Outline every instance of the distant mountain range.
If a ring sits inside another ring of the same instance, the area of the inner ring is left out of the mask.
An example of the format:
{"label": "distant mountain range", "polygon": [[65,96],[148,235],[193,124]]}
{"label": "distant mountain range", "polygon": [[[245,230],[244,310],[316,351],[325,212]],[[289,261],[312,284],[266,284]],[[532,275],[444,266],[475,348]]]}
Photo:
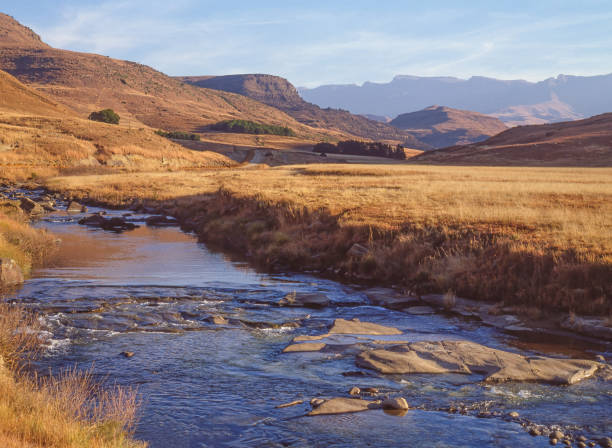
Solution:
{"label": "distant mountain range", "polygon": [[538,82],[531,82],[520,80],[501,80],[476,76],[466,80],[452,77],[432,77],[396,76],[390,83],[377,83],[367,82],[362,85],[326,85],[315,88],[298,88],[299,92],[304,99],[320,106],[346,109],[354,113],[372,116],[390,117],[425,108],[433,104],[439,104],[454,108],[473,111],[494,116],[511,126],[574,120],[612,111],[612,74],[588,77],[561,75]]}
{"label": "distant mountain range", "polygon": [[294,86],[285,79],[277,76],[261,74],[188,77],[178,77],[181,81],[197,86],[240,94],[281,110],[300,122],[309,126],[334,130],[373,140],[393,140],[402,142],[407,147],[426,150],[446,146],[480,141],[506,129],[505,125],[496,118],[473,112],[453,109],[446,107],[431,107],[418,112],[403,115],[392,121],[386,117],[354,115],[345,110],[329,108],[325,109],[303,100]]}

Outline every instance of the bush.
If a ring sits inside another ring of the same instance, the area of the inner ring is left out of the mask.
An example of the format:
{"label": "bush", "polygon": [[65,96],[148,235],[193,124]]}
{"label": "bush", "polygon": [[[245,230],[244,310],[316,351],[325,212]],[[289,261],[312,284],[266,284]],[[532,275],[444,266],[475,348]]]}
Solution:
{"label": "bush", "polygon": [[96,121],[112,124],[118,124],[120,120],[120,116],[111,109],[105,109],[100,111],[91,113],[88,118],[91,120]]}
{"label": "bush", "polygon": [[246,120],[227,120],[212,125],[210,129],[222,131],[238,133],[259,134],[265,134],[285,136],[296,136],[295,132],[291,129],[285,126],[279,126],[253,122]]}
{"label": "bush", "polygon": [[200,141],[200,136],[196,134],[178,131],[169,131],[157,130],[155,133],[163,137],[171,139],[180,139],[185,140]]}

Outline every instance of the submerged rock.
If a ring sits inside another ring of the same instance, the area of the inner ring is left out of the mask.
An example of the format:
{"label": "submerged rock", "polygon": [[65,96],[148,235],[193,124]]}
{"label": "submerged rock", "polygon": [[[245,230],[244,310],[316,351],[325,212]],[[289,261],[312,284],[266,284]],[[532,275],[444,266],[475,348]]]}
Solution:
{"label": "submerged rock", "polygon": [[21,269],[13,259],[5,258],[0,258],[0,287],[14,286],[20,284],[24,282],[24,278],[23,273]]}
{"label": "submerged rock", "polygon": [[301,400],[296,400],[291,402],[282,404],[276,406],[276,408],[284,408],[293,406],[301,404],[305,401]]}
{"label": "submerged rock", "polygon": [[438,341],[434,342],[417,342],[395,346],[387,350],[380,349],[364,351],[357,356],[356,362],[358,366],[389,374],[435,373],[484,374],[486,381],[536,381],[557,384],[572,384],[594,375],[603,364],[594,361],[550,358],[546,357],[529,357],[488,347],[469,341]]}
{"label": "submerged rock", "polygon": [[121,352],[120,355],[126,357],[126,358],[130,358],[134,356],[134,352],[128,351],[123,351],[125,352]]}
{"label": "submerged rock", "polygon": [[283,349],[283,353],[298,352],[313,352],[322,350],[326,345],[325,343],[305,342],[306,343],[292,344],[288,346]]}
{"label": "submerged rock", "polygon": [[353,398],[333,398],[323,402],[306,415],[310,416],[323,415],[338,414],[360,412],[372,409],[380,409],[380,402],[376,401],[370,401]]}
{"label": "submerged rock", "polygon": [[211,323],[217,325],[227,325],[229,322],[226,318],[220,315],[212,315],[205,318],[204,319],[205,322]]}
{"label": "submerged rock", "polygon": [[319,293],[312,293],[295,292],[288,294],[282,299],[278,303],[280,306],[297,307],[322,308],[329,305],[330,299],[325,294]]}

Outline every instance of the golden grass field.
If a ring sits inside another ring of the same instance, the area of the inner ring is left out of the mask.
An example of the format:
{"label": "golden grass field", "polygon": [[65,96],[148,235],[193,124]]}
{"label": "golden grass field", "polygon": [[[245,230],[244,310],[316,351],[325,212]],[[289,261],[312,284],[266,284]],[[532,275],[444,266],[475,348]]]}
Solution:
{"label": "golden grass field", "polygon": [[[328,265],[347,273],[349,277],[403,285],[417,292],[453,290],[457,294],[485,300],[503,300],[508,303],[596,313],[610,313],[612,266],[612,168],[584,168],[452,167],[417,165],[341,165],[323,164],[254,169],[207,170],[166,173],[143,173],[56,177],[48,180],[47,185],[52,189],[113,204],[130,204],[133,198],[156,201],[184,219],[194,221],[197,231],[238,250],[249,250],[265,264],[322,270]],[[355,242],[368,246],[370,252],[358,260],[344,253]],[[266,224],[255,230],[253,223],[263,220]]]}

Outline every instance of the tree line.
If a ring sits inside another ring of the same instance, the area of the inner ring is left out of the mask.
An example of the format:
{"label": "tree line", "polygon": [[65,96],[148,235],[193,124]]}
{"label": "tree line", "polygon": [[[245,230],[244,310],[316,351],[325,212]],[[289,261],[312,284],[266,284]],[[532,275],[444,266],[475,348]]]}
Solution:
{"label": "tree line", "polygon": [[405,160],[406,158],[404,147],[399,144],[395,146],[380,142],[367,142],[351,140],[341,141],[336,144],[322,142],[315,145],[313,150],[322,154],[331,153],[338,154],[357,155],[374,156],[390,158],[401,160]]}

